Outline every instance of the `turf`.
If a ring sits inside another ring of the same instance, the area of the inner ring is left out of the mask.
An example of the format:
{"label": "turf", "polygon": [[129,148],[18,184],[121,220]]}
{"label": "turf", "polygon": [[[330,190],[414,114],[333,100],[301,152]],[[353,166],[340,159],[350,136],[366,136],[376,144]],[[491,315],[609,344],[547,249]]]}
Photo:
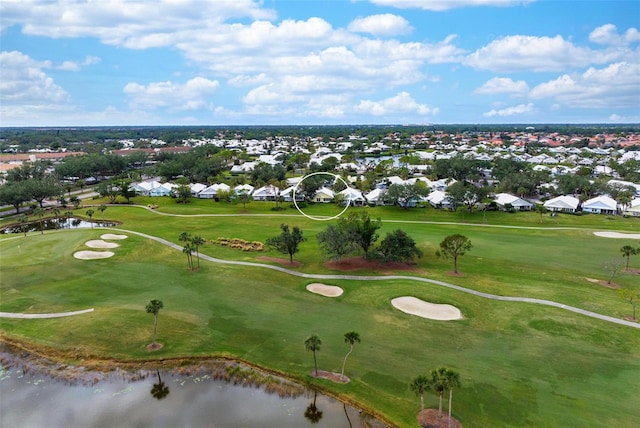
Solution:
{"label": "turf", "polygon": [[[110,259],[83,261],[71,256],[89,240],[98,238],[104,229],[38,233],[0,239],[0,310],[7,312],[54,312],[96,308],[93,313],[74,317],[43,320],[0,319],[1,334],[62,350],[127,359],[167,358],[173,356],[222,355],[236,357],[326,388],[381,414],[398,426],[414,426],[420,401],[407,388],[413,377],[444,365],[459,371],[464,386],[454,393],[454,415],[467,427],[502,426],[636,426],[640,385],[640,331],[552,308],[529,304],[492,301],[434,285],[406,280],[382,281],[334,280],[346,293],[334,300],[305,291],[306,280],[266,269],[215,264],[202,261],[200,271],[189,272],[185,254],[131,233]],[[584,228],[565,230],[540,229],[538,215],[487,215],[490,226],[508,220],[533,229],[487,228],[479,213],[477,225],[395,223],[391,220],[425,221],[439,212],[385,208],[369,214],[383,218],[382,234],[400,227],[417,241],[424,254],[415,271],[400,272],[405,275],[421,275],[496,294],[545,298],[620,318],[632,310],[613,290],[584,280],[588,277],[607,279],[600,262],[609,257],[620,257],[619,248],[637,241],[594,237],[593,230],[614,229],[628,232],[638,222],[599,218],[601,225],[593,225],[595,216],[569,218],[567,226]],[[303,264],[296,270],[313,273],[332,273],[323,264],[314,236],[328,223],[308,220],[288,209],[289,216],[240,216],[241,206],[212,210],[213,202],[171,207],[176,215],[200,209],[232,216],[167,217],[135,207],[109,207],[101,217],[121,222],[119,228],[143,232],[178,243],[177,236],[184,231],[210,239],[222,236],[262,241],[277,234],[280,222],[300,226],[308,239],[294,258]],[[344,386],[308,377],[313,365],[312,355],[304,350],[304,339],[314,333],[324,341],[318,356],[320,368],[339,372],[347,348],[342,335],[352,329],[363,337],[348,360],[346,374],[353,380]],[[466,318],[452,322],[431,321],[399,312],[390,305],[391,298],[409,294],[436,303],[450,303],[459,307]],[[438,243],[450,233],[461,233],[470,238],[475,248],[460,259],[461,277],[450,276],[451,262],[434,257]],[[273,252],[247,253],[207,243],[201,250],[204,254],[225,259],[256,261],[258,256],[285,257]],[[166,305],[159,315],[158,339],[165,347],[152,353],[144,347],[151,341],[153,317],[143,311],[146,303],[157,297]],[[639,276],[628,274],[614,278],[616,283],[637,287]],[[274,215],[268,207],[252,202],[244,212]],[[426,396],[428,407],[437,406],[437,395]],[[312,207],[320,213],[330,214],[330,208]],[[638,257],[630,259],[632,267],[640,267]],[[381,272],[358,271],[352,274],[371,275]]]}

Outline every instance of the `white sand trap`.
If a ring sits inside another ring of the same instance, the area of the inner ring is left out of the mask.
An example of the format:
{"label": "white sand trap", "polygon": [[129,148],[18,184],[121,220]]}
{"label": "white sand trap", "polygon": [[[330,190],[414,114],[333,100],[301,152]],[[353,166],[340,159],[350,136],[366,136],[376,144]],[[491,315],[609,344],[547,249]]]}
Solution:
{"label": "white sand trap", "polygon": [[313,283],[306,286],[306,289],[311,292],[317,294],[327,297],[337,297],[343,294],[343,289],[337,286],[333,286],[317,283]]}
{"label": "white sand trap", "polygon": [[75,258],[83,260],[87,260],[100,259],[112,257],[114,253],[110,251],[79,251],[72,254]]}
{"label": "white sand trap", "polygon": [[462,315],[460,310],[454,306],[447,304],[433,304],[413,297],[405,296],[392,299],[391,303],[394,307],[406,313],[434,320],[444,320],[442,321],[462,319]]}
{"label": "white sand trap", "polygon": [[594,232],[594,235],[601,237],[609,238],[624,239],[640,239],[640,233],[629,233],[609,232]]}
{"label": "white sand trap", "polygon": [[106,249],[111,248],[115,248],[119,247],[119,244],[110,242],[107,242],[103,240],[90,240],[85,243],[86,246],[91,248]]}
{"label": "white sand trap", "polygon": [[104,234],[100,236],[101,239],[106,240],[121,240],[126,239],[129,237],[127,235],[113,234]]}

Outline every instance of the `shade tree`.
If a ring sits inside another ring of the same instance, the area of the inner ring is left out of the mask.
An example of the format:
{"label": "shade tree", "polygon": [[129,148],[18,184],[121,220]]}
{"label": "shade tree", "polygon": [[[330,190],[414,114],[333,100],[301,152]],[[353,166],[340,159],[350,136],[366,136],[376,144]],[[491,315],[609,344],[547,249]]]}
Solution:
{"label": "shade tree", "polygon": [[440,249],[436,252],[436,256],[444,258],[451,258],[454,262],[454,273],[458,274],[457,262],[459,257],[465,254],[473,248],[470,240],[466,236],[459,234],[448,235],[439,245]]}
{"label": "shade tree", "polygon": [[385,261],[396,262],[409,262],[422,256],[422,251],[416,246],[416,242],[402,230],[398,229],[390,233],[389,232],[381,242],[379,247],[377,250],[382,256]]}
{"label": "shade tree", "polygon": [[293,262],[293,255],[299,251],[299,244],[305,240],[302,232],[296,225],[290,230],[288,225],[284,224],[281,224],[281,234],[275,237],[268,238],[265,243],[270,247],[276,249],[279,253],[288,254],[290,258],[290,262]]}

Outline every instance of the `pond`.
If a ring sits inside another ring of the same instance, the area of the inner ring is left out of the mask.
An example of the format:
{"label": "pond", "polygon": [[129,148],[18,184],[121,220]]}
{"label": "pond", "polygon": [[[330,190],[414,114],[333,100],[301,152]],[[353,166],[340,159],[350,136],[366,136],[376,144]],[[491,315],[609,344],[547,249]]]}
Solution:
{"label": "pond", "polygon": [[79,218],[71,217],[44,218],[41,223],[39,220],[17,225],[13,225],[0,229],[0,234],[9,234],[30,232],[34,232],[42,230],[72,229],[98,227],[113,227],[118,225],[118,223],[101,221],[87,221]]}
{"label": "pond", "polygon": [[212,372],[201,371],[189,374],[178,374],[168,371],[137,371],[136,380],[122,373],[109,375],[82,373],[83,382],[54,379],[42,373],[34,373],[19,366],[7,364],[7,358],[2,358],[0,369],[0,425],[4,427],[184,427],[306,427],[310,426],[331,428],[368,426],[383,427],[382,423],[341,402],[298,386],[300,392],[283,398],[278,394],[266,392],[264,387],[248,386],[216,379]]}

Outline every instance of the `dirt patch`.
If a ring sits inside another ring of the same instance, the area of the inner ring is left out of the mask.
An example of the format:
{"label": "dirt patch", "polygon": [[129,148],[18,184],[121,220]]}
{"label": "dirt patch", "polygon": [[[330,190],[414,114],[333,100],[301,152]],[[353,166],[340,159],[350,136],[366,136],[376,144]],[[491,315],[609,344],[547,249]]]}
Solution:
{"label": "dirt patch", "polygon": [[127,235],[111,234],[104,234],[100,236],[101,239],[106,240],[121,240],[126,239],[129,237]]}
{"label": "dirt patch", "polygon": [[151,343],[146,346],[146,349],[151,350],[157,350],[162,348],[163,346],[163,344],[159,343]]}
{"label": "dirt patch", "polygon": [[87,260],[102,259],[111,257],[115,254],[110,251],[78,251],[73,254],[74,258],[82,260]]}
{"label": "dirt patch", "polygon": [[594,235],[601,237],[619,239],[640,239],[640,233],[628,233],[612,232],[604,231],[602,232],[594,232]]}
{"label": "dirt patch", "polygon": [[317,294],[327,297],[337,297],[343,294],[343,289],[337,286],[333,286],[317,283],[313,283],[306,286],[306,289],[311,292]]}
{"label": "dirt patch", "polygon": [[397,309],[403,312],[429,319],[445,321],[462,319],[462,314],[460,310],[453,305],[445,304],[436,304],[428,302],[409,296],[405,296],[392,299],[391,304]]}
{"label": "dirt patch", "polygon": [[115,248],[119,247],[119,244],[110,242],[107,242],[103,240],[90,240],[85,243],[86,246],[91,248],[106,249],[111,248]]}
{"label": "dirt patch", "polygon": [[299,267],[302,266],[302,263],[295,261],[292,262],[287,259],[277,258],[265,256],[261,256],[257,257],[257,260],[272,262],[285,266]]}
{"label": "dirt patch", "polygon": [[438,413],[436,409],[426,409],[418,413],[417,418],[418,423],[424,428],[448,428],[449,426],[453,428],[461,428],[462,426],[460,422],[453,417],[451,417],[451,425],[449,425],[449,421],[448,414],[443,413],[441,417],[438,417]]}
{"label": "dirt patch", "polygon": [[385,262],[377,260],[368,260],[362,257],[353,257],[349,258],[346,258],[339,261],[330,261],[325,263],[324,266],[332,270],[345,271],[370,270],[379,271],[384,274],[390,274],[394,271],[409,271],[422,273],[426,273],[426,272],[417,268],[415,264],[399,262]]}
{"label": "dirt patch", "polygon": [[612,282],[613,283],[608,283],[607,281],[590,278],[587,277],[586,280],[592,283],[595,283],[602,286],[609,288],[616,289],[620,288],[620,285],[617,284]]}
{"label": "dirt patch", "polygon": [[341,377],[340,373],[331,372],[320,370],[317,371],[313,370],[310,372],[310,376],[315,377],[313,378],[327,379],[337,383],[347,383],[351,380],[347,376]]}

